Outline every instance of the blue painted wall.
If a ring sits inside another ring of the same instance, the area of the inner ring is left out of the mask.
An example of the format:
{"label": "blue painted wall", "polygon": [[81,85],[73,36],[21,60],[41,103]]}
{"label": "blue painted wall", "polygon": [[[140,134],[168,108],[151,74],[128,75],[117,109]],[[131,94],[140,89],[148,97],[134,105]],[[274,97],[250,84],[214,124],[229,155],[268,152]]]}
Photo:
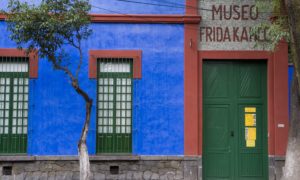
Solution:
{"label": "blue painted wall", "polygon": [[[96,80],[88,79],[88,49],[108,49],[112,50],[123,49],[141,49],[143,53],[142,56],[142,80],[134,80],[133,146],[133,153],[141,155],[179,155],[183,154],[183,83],[183,49],[184,45],[183,40],[184,30],[183,25],[149,24],[92,24],[93,34],[88,40],[84,42],[84,64],[80,79],[82,85],[94,99],[92,118],[88,140],[89,152],[95,154],[96,115],[95,111],[96,89]],[[30,82],[30,104],[28,142],[28,153],[31,155],[77,155],[77,142],[79,138],[84,118],[84,102],[74,91],[68,83],[68,80],[64,74],[53,70],[50,65],[46,60],[40,59],[39,64],[38,79],[32,79]],[[5,22],[0,22],[0,48],[8,47],[14,48],[15,44],[8,39],[9,34],[6,30]],[[72,53],[74,51],[69,48],[68,50],[76,60],[76,55]]]}
{"label": "blue painted wall", "polygon": [[123,14],[184,14],[185,10],[185,0],[132,0],[131,2],[127,2],[120,0],[91,0],[90,3],[92,4],[92,8],[91,12],[93,13],[116,14],[122,13]]}
{"label": "blue painted wall", "polygon": [[[90,2],[92,6],[91,13],[110,14],[184,14],[185,12],[185,0],[131,0],[131,2],[120,0],[90,0]],[[6,9],[8,0],[1,0],[0,3],[0,9]],[[26,2],[27,2],[31,4],[40,2],[42,0],[21,0],[19,1]]]}

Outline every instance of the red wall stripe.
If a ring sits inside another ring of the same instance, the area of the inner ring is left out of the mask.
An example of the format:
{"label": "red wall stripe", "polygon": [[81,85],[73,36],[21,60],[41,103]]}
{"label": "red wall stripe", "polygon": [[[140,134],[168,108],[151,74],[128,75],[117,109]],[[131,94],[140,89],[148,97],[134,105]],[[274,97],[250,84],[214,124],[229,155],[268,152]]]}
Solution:
{"label": "red wall stripe", "polygon": [[[91,22],[96,23],[158,23],[179,24],[199,24],[201,18],[197,14],[193,15],[168,15],[160,14],[162,15],[142,14],[125,14],[127,15],[119,14],[90,14],[91,20]],[[5,20],[6,16],[2,14],[0,14],[0,20]]]}
{"label": "red wall stripe", "polygon": [[[198,58],[198,32],[199,24],[185,24],[184,27],[184,155],[194,155],[201,154],[201,150],[198,143],[202,141],[199,133],[202,132],[202,124],[198,121],[199,114],[199,110],[201,105],[198,100],[199,91],[198,78],[199,71]],[[198,0],[186,0],[186,15],[198,16]]]}

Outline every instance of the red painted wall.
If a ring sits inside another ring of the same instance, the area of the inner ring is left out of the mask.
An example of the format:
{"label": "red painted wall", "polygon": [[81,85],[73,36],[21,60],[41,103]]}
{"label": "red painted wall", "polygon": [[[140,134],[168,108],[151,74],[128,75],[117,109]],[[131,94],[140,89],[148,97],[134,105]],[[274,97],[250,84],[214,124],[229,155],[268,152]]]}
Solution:
{"label": "red painted wall", "polygon": [[[202,140],[199,133],[201,128],[202,124],[199,124],[199,119],[198,121],[200,105],[197,99],[198,95],[198,75],[199,71],[198,67],[198,34],[199,24],[185,24],[184,27],[184,73],[184,143],[184,155],[194,155],[201,154],[198,144]],[[186,0],[186,15],[197,15],[198,13],[197,7],[199,1],[195,0]]]}
{"label": "red painted wall", "polygon": [[[198,142],[188,144],[187,142],[185,147],[191,149],[185,149],[185,155],[191,155],[202,154],[202,67],[203,59],[224,60],[228,59],[233,60],[255,60],[266,59],[268,62],[268,128],[269,136],[268,140],[269,154],[274,155],[281,156],[285,155],[288,135],[288,80],[288,57],[287,44],[282,42],[279,46],[277,51],[273,53],[264,51],[199,51],[198,58],[198,67],[191,67],[198,72],[196,77],[189,77],[193,75],[189,72],[185,78],[186,79],[197,79],[193,87],[187,87],[193,89],[198,89],[197,93],[190,97],[198,100],[199,107],[198,112],[198,126],[196,126],[196,121],[187,121],[187,127],[191,126],[198,127],[196,131],[192,136],[187,129],[185,132],[185,136],[195,140],[198,133]],[[186,108],[186,113],[192,112],[187,106]],[[278,127],[278,124],[285,124],[283,128]],[[195,150],[197,151],[190,151]]]}
{"label": "red painted wall", "polygon": [[[185,90],[184,101],[184,155],[202,155],[202,67],[203,59],[218,59],[222,60],[226,59],[235,60],[257,60],[266,59],[268,62],[268,124],[268,141],[269,155],[284,156],[286,151],[288,134],[288,47],[287,43],[282,42],[279,44],[276,52],[258,51],[201,51],[198,47],[199,25],[195,24],[185,24],[185,28],[184,67],[184,86]],[[186,15],[198,15],[198,0],[190,0],[186,2]],[[284,127],[278,127],[279,124],[284,124]]]}

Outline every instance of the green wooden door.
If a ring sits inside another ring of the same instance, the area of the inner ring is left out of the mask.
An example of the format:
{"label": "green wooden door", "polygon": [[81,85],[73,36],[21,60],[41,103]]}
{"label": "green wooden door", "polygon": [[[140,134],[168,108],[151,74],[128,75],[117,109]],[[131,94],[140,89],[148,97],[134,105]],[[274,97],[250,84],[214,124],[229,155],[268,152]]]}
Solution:
{"label": "green wooden door", "polygon": [[203,178],[206,180],[268,180],[267,135],[267,88],[266,61],[249,61],[245,62],[235,61],[204,61],[203,68]]}
{"label": "green wooden door", "polygon": [[132,152],[132,95],[133,91],[132,68],[132,59],[119,59],[121,58],[112,59],[100,58],[98,61],[98,85],[97,92],[98,90],[97,103],[97,146],[96,153],[123,153],[127,154]]}
{"label": "green wooden door", "polygon": [[0,154],[22,154],[26,153],[27,149],[27,132],[28,110],[28,73],[0,73]]}

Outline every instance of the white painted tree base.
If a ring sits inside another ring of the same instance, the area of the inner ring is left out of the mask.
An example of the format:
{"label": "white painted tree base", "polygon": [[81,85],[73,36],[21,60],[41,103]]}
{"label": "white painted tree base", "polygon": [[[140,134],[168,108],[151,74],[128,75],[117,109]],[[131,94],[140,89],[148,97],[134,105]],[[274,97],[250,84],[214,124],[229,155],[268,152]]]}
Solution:
{"label": "white painted tree base", "polygon": [[90,170],[90,166],[89,157],[86,144],[84,143],[82,143],[79,148],[79,152],[80,174],[80,180],[90,180],[91,175]]}

